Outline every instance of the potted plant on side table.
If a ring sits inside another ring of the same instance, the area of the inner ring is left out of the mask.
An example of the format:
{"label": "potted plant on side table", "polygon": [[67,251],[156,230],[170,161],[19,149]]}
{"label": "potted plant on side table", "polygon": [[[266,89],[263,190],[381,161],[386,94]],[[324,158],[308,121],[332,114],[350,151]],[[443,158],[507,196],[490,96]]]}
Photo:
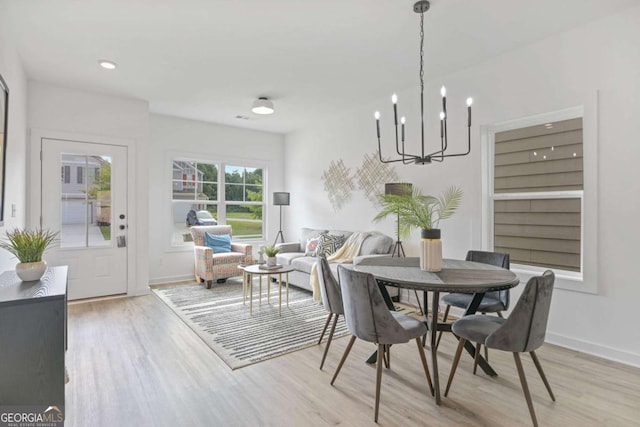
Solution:
{"label": "potted plant on side table", "polygon": [[35,281],[40,279],[44,274],[48,265],[42,258],[44,252],[55,240],[59,233],[39,228],[33,230],[16,228],[6,232],[6,239],[0,242],[0,248],[7,250],[16,257],[20,261],[16,266],[16,273],[22,281]]}
{"label": "potted plant on side table", "polygon": [[264,246],[264,250],[263,248],[264,253],[267,257],[267,261],[266,263],[268,267],[276,266],[276,255],[280,252],[280,248],[276,248],[276,247],[272,245],[267,245],[269,246]]}
{"label": "potted plant on side table", "polygon": [[442,246],[440,229],[438,228],[440,220],[446,219],[452,216],[458,207],[462,198],[463,193],[461,189],[455,186],[451,186],[443,192],[440,197],[436,197],[422,194],[420,190],[414,186],[412,193],[407,195],[379,194],[379,200],[383,208],[373,220],[377,222],[390,215],[397,215],[399,223],[400,234],[407,235],[412,228],[421,228],[421,240],[420,263],[421,269],[429,271],[440,271],[442,264]]}

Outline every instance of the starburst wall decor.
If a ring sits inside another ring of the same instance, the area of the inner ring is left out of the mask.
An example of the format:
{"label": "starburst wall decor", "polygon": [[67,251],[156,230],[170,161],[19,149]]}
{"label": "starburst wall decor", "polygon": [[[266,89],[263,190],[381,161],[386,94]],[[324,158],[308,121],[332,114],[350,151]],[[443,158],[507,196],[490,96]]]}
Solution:
{"label": "starburst wall decor", "polygon": [[351,176],[350,171],[344,164],[343,160],[331,161],[329,169],[323,172],[322,179],[324,182],[324,187],[334,211],[339,211],[352,198],[352,193],[356,188],[355,181],[358,185],[358,189],[364,191],[364,195],[372,204],[377,205],[377,194],[382,192],[386,182],[398,181],[398,176],[394,169],[387,164],[377,162],[378,152],[370,154],[365,154],[364,158],[360,167],[356,169],[355,175]]}
{"label": "starburst wall decor", "polygon": [[329,169],[323,172],[322,178],[324,182],[324,188],[328,195],[331,204],[336,212],[340,210],[343,206],[351,197],[351,193],[355,188],[352,178],[349,175],[349,169],[346,168],[342,160],[332,161],[331,162]]}

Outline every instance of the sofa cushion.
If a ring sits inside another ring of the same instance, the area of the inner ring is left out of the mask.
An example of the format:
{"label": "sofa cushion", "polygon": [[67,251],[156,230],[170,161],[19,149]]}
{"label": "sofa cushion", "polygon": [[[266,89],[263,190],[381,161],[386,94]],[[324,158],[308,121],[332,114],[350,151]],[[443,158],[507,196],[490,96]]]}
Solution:
{"label": "sofa cushion", "polygon": [[305,247],[305,256],[309,256],[313,257],[316,256],[318,245],[319,245],[320,237],[317,237],[308,239]]}
{"label": "sofa cushion", "polygon": [[336,252],[340,248],[345,244],[346,238],[342,235],[324,234],[319,237],[319,241],[316,252],[318,256],[327,257]]}
{"label": "sofa cushion", "polygon": [[313,266],[316,262],[316,257],[299,257],[291,260],[291,266],[297,270],[305,273],[310,274]]}
{"label": "sofa cushion", "polygon": [[327,233],[327,230],[319,229],[306,228],[302,228],[301,230],[300,239],[300,248],[304,251],[306,246],[307,240],[312,238],[316,238],[323,234]]}
{"label": "sofa cushion", "polygon": [[286,266],[291,265],[293,260],[300,258],[305,256],[305,254],[301,252],[284,252],[286,253],[281,253],[277,254],[276,258],[276,262],[281,265]]}
{"label": "sofa cushion", "polygon": [[394,242],[392,238],[384,234],[374,231],[365,239],[361,247],[360,251],[360,255],[386,254],[390,253]]}
{"label": "sofa cushion", "polygon": [[333,235],[339,235],[344,237],[346,241],[353,233],[353,231],[341,230],[330,230],[329,229],[328,234]]}

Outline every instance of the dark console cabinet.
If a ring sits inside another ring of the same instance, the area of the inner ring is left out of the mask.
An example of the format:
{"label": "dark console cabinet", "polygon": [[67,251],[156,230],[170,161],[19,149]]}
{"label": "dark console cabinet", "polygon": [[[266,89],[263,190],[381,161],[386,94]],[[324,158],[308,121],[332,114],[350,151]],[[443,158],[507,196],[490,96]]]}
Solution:
{"label": "dark console cabinet", "polygon": [[42,405],[63,407],[65,399],[65,370],[67,291],[67,266],[49,267],[40,281],[22,282],[12,270],[0,274],[0,405]]}

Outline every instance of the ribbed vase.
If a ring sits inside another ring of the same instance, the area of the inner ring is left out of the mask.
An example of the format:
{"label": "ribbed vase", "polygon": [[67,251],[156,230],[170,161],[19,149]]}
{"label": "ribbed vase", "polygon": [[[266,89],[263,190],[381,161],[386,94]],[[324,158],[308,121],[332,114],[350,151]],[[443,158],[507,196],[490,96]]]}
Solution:
{"label": "ribbed vase", "polygon": [[421,234],[420,269],[431,272],[437,272],[442,270],[442,245],[440,229],[422,229]]}

